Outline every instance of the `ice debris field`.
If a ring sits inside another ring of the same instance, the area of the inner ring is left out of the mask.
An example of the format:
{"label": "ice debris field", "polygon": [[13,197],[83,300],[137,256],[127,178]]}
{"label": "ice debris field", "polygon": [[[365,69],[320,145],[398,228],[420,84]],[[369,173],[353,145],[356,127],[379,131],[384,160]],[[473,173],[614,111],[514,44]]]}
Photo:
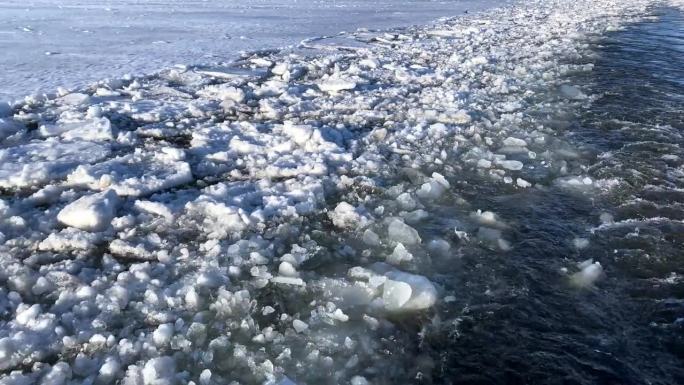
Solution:
{"label": "ice debris field", "polygon": [[[564,82],[565,74],[592,71],[591,65],[569,63],[585,54],[586,39],[640,18],[651,0],[607,1],[538,0],[394,32],[359,31],[311,41],[289,50],[248,54],[226,66],[176,66],[150,76],[104,80],[78,90],[63,90],[0,106],[0,384],[24,384],[354,384],[412,383],[417,377],[408,374],[390,342],[401,337],[400,322],[429,322],[429,314],[458,299],[459,293],[443,290],[446,278],[435,267],[473,249],[504,254],[514,246],[506,219],[484,207],[474,207],[458,194],[460,186],[470,180],[486,180],[500,188],[523,191],[553,186],[583,192],[610,188],[612,181],[592,179],[575,160],[581,155],[555,134],[562,123],[546,117],[592,100],[580,87]],[[557,277],[579,288],[592,286],[603,274],[601,263],[577,260]],[[465,214],[435,229],[433,221],[446,206],[458,207]],[[577,248],[586,246],[586,239],[576,238]]]}

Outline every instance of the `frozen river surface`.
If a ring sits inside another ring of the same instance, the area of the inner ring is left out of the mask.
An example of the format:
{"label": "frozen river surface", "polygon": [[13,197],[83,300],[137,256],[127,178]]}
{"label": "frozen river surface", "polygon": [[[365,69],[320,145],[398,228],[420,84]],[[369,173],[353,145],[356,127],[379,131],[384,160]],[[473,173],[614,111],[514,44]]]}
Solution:
{"label": "frozen river surface", "polygon": [[58,87],[76,87],[107,77],[118,77],[127,73],[149,73],[174,64],[208,63],[230,59],[240,51],[293,45],[306,38],[362,28],[386,28],[426,23],[440,17],[460,15],[466,11],[480,10],[502,2],[498,0],[448,0],[440,1],[418,0],[242,0],[238,1],[198,0],[126,0],[118,1],[96,0],[34,0],[24,2],[0,0],[0,100],[15,99],[31,93],[53,91]]}

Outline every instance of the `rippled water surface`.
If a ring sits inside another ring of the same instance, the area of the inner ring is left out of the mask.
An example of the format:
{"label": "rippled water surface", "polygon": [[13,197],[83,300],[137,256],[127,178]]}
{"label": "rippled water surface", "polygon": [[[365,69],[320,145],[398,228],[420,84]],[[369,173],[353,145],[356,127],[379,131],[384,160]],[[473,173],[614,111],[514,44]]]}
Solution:
{"label": "rippled water surface", "polygon": [[[598,96],[594,102],[563,117],[569,122],[565,138],[576,147],[581,156],[568,162],[587,169],[591,177],[615,181],[608,193],[549,188],[513,193],[475,181],[459,186],[464,197],[475,206],[486,207],[497,213],[510,225],[504,232],[514,246],[510,253],[466,252],[460,263],[438,266],[442,278],[440,284],[459,295],[456,303],[443,305],[439,312],[440,326],[429,327],[417,349],[424,357],[416,361],[430,368],[431,382],[448,383],[674,384],[684,382],[682,324],[684,317],[683,245],[684,241],[684,160],[682,130],[684,126],[684,16],[678,9],[654,9],[652,18],[593,40],[594,68],[588,75],[570,76],[569,80]],[[606,275],[592,290],[578,290],[570,286],[560,269],[591,257],[605,267]],[[580,250],[572,244],[575,237],[588,237],[589,246]],[[444,209],[445,218],[434,218],[435,223],[460,214]]]}

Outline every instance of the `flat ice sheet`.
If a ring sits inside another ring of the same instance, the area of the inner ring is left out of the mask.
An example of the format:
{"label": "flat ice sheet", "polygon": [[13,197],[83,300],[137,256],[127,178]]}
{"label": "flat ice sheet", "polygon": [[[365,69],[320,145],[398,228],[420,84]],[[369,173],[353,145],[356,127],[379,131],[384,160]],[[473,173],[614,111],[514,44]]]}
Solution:
{"label": "flat ice sheet", "polygon": [[425,23],[440,17],[457,16],[466,11],[480,10],[505,1],[501,0],[373,0],[243,0],[233,1],[125,0],[117,1],[95,0],[32,0],[26,2],[0,1],[0,100],[12,100],[32,93],[53,91],[58,87],[76,87],[105,78],[119,77],[127,73],[139,74],[152,72],[177,63],[187,64],[206,63],[229,60],[243,50],[253,50],[294,45],[307,38],[354,30],[361,27],[378,29]]}

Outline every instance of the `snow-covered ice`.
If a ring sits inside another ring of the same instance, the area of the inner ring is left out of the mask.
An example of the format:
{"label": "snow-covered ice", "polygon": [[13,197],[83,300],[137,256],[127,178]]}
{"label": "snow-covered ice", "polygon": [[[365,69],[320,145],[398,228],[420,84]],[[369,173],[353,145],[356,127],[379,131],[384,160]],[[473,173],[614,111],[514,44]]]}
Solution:
{"label": "snow-covered ice", "polygon": [[84,196],[64,207],[57,216],[58,220],[65,225],[88,231],[101,231],[107,228],[110,224],[115,214],[118,202],[118,195],[112,190],[107,190],[103,192]]}
{"label": "snow-covered ice", "polygon": [[65,142],[58,140],[47,140],[45,141],[37,141],[6,148],[0,150],[0,187],[7,188],[22,188],[38,186],[61,178],[80,165],[84,165],[104,159],[110,154],[109,146],[87,141],[75,141]]}

